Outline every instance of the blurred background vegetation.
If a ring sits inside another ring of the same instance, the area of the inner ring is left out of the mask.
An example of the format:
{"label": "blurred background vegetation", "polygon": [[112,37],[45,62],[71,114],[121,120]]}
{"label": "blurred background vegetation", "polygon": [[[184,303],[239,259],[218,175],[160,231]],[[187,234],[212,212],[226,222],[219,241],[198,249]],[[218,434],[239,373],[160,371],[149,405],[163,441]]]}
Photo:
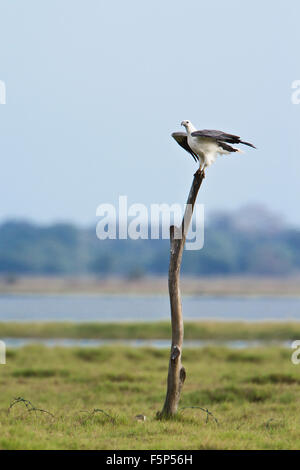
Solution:
{"label": "blurred background vegetation", "polygon": [[[161,275],[167,273],[169,254],[169,240],[100,240],[96,238],[95,227],[81,227],[65,223],[57,223],[47,226],[43,226],[24,220],[9,220],[0,224],[0,274],[12,280],[18,275],[53,275],[60,276],[93,275],[104,277],[116,275],[134,279],[149,275]],[[203,250],[185,252],[183,262],[183,273],[196,276],[225,275],[265,275],[278,276],[298,274],[300,270],[300,228],[292,227],[285,223],[275,214],[260,206],[249,206],[230,213],[224,212],[214,213],[205,224],[205,241]]]}

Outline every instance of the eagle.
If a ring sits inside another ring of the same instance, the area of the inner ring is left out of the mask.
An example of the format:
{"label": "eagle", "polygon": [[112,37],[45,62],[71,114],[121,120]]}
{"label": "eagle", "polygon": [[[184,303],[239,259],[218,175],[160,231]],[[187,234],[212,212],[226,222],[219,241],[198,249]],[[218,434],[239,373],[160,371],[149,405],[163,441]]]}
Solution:
{"label": "eagle", "polygon": [[205,169],[215,162],[218,155],[226,155],[235,152],[244,153],[239,149],[228,144],[243,144],[251,147],[256,148],[253,144],[243,141],[239,136],[216,130],[197,130],[190,121],[184,120],[180,124],[185,127],[186,132],[176,132],[172,133],[172,137],[176,140],[179,145],[189,152],[196,162],[199,161],[199,172],[203,172],[203,176],[205,173]]}

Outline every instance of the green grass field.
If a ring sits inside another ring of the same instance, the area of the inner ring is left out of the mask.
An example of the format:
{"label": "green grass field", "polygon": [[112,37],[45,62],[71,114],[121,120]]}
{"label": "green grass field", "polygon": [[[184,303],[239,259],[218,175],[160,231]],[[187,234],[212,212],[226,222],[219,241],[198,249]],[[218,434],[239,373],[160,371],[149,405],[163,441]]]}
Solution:
{"label": "green grass field", "polygon": [[[69,338],[78,339],[82,338],[93,339],[169,339],[171,334],[171,327],[170,322],[112,323],[66,323],[62,322],[46,323],[15,323],[0,322],[0,338],[15,337],[22,338]],[[185,339],[189,340],[215,340],[219,341],[234,340],[259,340],[274,341],[287,340],[291,341],[300,338],[300,323],[266,322],[259,323],[239,322],[199,321],[201,322],[185,322]]]}
{"label": "green grass field", "polygon": [[[190,349],[184,350],[183,361],[187,371],[187,378],[183,389],[181,407],[206,407],[218,420],[218,424],[210,417],[206,423],[206,413],[197,408],[181,410],[176,420],[162,422],[154,418],[164,401],[168,363],[168,351],[148,348],[109,347],[93,348],[48,348],[41,346],[30,346],[20,349],[7,350],[7,365],[0,365],[1,394],[0,399],[0,449],[295,449],[300,448],[300,367],[291,363],[291,350],[273,347],[242,350],[233,350],[220,347]],[[24,403],[18,403],[7,412],[8,408],[14,397],[22,397],[32,402],[36,407],[51,412],[54,416],[38,411],[28,411]],[[135,419],[138,414],[146,415],[147,419],[142,422]],[[92,414],[93,409],[103,409],[109,416],[99,411]]]}

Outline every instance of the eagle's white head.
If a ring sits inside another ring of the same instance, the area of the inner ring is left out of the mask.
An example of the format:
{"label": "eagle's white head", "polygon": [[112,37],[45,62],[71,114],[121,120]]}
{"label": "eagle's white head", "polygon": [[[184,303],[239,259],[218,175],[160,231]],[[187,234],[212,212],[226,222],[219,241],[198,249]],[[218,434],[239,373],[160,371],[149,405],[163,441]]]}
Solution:
{"label": "eagle's white head", "polygon": [[189,120],[183,120],[181,123],[182,126],[184,126],[187,132],[190,133],[194,131],[196,131],[196,129],[193,125]]}

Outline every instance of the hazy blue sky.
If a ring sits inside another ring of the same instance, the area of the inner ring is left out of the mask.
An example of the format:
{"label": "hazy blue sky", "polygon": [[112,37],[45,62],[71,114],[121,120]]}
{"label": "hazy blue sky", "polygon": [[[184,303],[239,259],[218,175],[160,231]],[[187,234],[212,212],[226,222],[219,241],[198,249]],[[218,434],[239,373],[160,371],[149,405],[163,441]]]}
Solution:
{"label": "hazy blue sky", "polygon": [[2,1],[0,17],[0,80],[5,81],[7,89],[7,105],[0,105],[0,156],[1,160],[0,219],[20,217],[41,221],[66,220],[87,223],[94,221],[96,208],[102,202],[116,202],[119,195],[128,195],[129,202],[160,203],[184,202],[196,167],[191,157],[171,139],[170,132],[180,129],[180,121],[189,119],[199,128],[213,128],[235,133],[257,145],[258,151],[246,148],[246,154],[220,158],[208,171],[199,200],[210,211],[218,208],[233,209],[249,202],[261,203],[285,215],[288,220],[300,225],[300,152],[299,133],[300,107],[291,103],[291,83],[300,77],[300,30],[299,26],[300,4],[297,0],[276,2],[268,0],[168,1],[34,0]]}

